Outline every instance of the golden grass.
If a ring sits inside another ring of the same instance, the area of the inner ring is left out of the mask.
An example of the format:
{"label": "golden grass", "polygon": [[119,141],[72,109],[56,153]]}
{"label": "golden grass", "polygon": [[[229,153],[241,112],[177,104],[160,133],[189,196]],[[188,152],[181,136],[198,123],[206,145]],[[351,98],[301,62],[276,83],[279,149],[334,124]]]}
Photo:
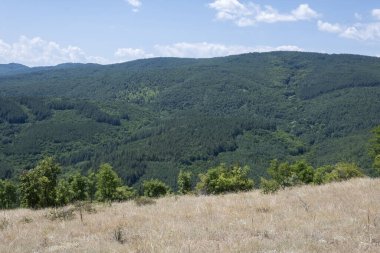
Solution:
{"label": "golden grass", "polygon": [[138,206],[132,201],[124,203],[117,203],[110,206],[96,205],[97,213],[90,214],[84,213],[82,223],[77,213],[75,219],[63,221],[58,220],[52,221],[46,218],[49,209],[35,211],[23,209],[0,212],[0,253],[33,252],[244,252],[373,252],[380,253],[380,179],[370,179],[366,178],[320,186],[306,186],[282,191],[275,195],[262,195],[259,191],[219,196],[198,196],[168,197],[160,199],[153,205]]}

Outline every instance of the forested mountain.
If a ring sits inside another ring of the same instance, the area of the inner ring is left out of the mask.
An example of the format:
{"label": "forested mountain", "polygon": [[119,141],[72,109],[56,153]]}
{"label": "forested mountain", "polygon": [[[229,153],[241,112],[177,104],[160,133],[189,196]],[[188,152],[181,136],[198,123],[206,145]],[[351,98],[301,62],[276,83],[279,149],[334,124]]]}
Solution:
{"label": "forested mountain", "polygon": [[380,59],[373,57],[292,52],[270,52],[206,59],[157,58],[103,66],[94,64],[66,64],[53,67],[32,68],[6,65],[0,65],[0,178],[14,177],[23,170],[33,167],[37,161],[46,155],[54,155],[67,171],[77,170],[86,171],[104,162],[112,164],[127,184],[134,184],[151,177],[162,179],[173,185],[179,170],[183,168],[199,173],[211,166],[224,162],[230,164],[238,163],[250,165],[254,178],[263,175],[271,159],[290,160],[306,159],[314,165],[332,164],[341,161],[356,162],[371,174],[371,160],[368,155],[368,141],[371,136],[370,130],[380,123]]}

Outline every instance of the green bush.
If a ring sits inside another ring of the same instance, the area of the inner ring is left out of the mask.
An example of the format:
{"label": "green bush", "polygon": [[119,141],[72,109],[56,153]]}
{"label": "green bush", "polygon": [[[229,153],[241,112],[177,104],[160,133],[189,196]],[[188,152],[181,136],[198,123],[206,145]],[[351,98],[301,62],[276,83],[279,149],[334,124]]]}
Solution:
{"label": "green bush", "polygon": [[178,183],[178,192],[181,194],[186,194],[190,192],[191,192],[191,172],[186,172],[181,170],[178,176],[177,185]]}
{"label": "green bush", "polygon": [[12,182],[8,180],[0,180],[0,209],[6,209],[13,208],[17,206],[17,197],[18,199],[17,192],[17,186]]}
{"label": "green bush", "polygon": [[157,197],[164,196],[170,192],[170,188],[163,182],[157,179],[150,179],[152,180],[147,180],[143,182],[143,186],[144,196],[156,198]]}
{"label": "green bush", "polygon": [[334,167],[330,165],[325,166],[321,167],[320,167],[316,169],[314,174],[313,183],[319,185],[326,183],[326,179],[330,173],[334,170]]}
{"label": "green bush", "polygon": [[56,205],[56,196],[57,178],[61,170],[58,164],[54,162],[53,158],[49,157],[39,162],[37,166],[33,169],[21,175],[20,180],[20,188],[21,202],[22,206],[26,207],[37,208],[42,208]]}
{"label": "green bush", "polygon": [[227,192],[232,192],[245,191],[249,190],[253,188],[253,181],[247,177],[249,169],[247,166],[243,167],[237,166],[227,167],[223,164],[222,164],[214,168],[209,169],[205,174],[199,174],[200,182],[196,185],[197,190],[203,193],[208,194],[219,194]]}
{"label": "green bush", "polygon": [[380,154],[376,156],[374,160],[374,164],[373,165],[376,170],[378,176],[379,174],[380,176]]}
{"label": "green bush", "polygon": [[326,175],[326,179],[325,182],[340,181],[342,181],[357,177],[363,177],[364,175],[363,173],[357,165],[352,163],[339,163],[334,166],[334,170],[330,173]]}
{"label": "green bush", "polygon": [[71,190],[70,185],[68,181],[64,179],[60,179],[57,185],[56,192],[56,201],[57,205],[62,206],[66,205],[72,201],[73,197],[73,193]]}
{"label": "green bush", "polygon": [[308,184],[313,182],[314,176],[314,171],[313,167],[304,161],[298,161],[294,164],[290,164],[286,162],[285,163],[281,163],[276,160],[273,160],[270,165],[268,169],[268,173],[272,178],[274,180],[283,188],[303,184]]}
{"label": "green bush", "polygon": [[374,136],[371,140],[370,155],[373,157],[374,161],[373,166],[375,169],[378,177],[380,174],[380,125],[375,128],[371,131],[373,132]]}
{"label": "green bush", "polygon": [[130,187],[126,186],[120,186],[118,187],[117,187],[114,195],[113,200],[120,201],[130,200],[136,196],[136,193],[134,189]]}
{"label": "green bush", "polygon": [[72,199],[72,201],[83,201],[87,199],[88,197],[88,181],[87,177],[83,176],[79,173],[76,173],[70,177],[69,178],[68,180],[70,184],[70,188],[73,194]]}
{"label": "green bush", "polygon": [[260,183],[260,188],[263,194],[269,194],[277,192],[280,188],[280,187],[279,183],[275,180],[271,179],[272,180],[268,180],[264,178],[261,178]]}
{"label": "green bush", "polygon": [[116,200],[116,191],[118,187],[122,186],[122,184],[121,180],[113,169],[111,165],[107,164],[102,164],[99,169],[98,173],[96,174],[97,182],[97,187],[96,196],[99,201],[111,201]]}
{"label": "green bush", "polygon": [[337,182],[346,180],[357,177],[363,177],[364,175],[363,173],[357,165],[352,163],[339,163],[334,166],[326,166],[318,168],[315,172],[314,177],[314,183],[317,184],[323,184],[333,182]]}
{"label": "green bush", "polygon": [[96,199],[97,183],[97,178],[95,172],[94,173],[91,169],[88,173],[87,178],[88,187],[87,189],[88,197],[91,202]]}

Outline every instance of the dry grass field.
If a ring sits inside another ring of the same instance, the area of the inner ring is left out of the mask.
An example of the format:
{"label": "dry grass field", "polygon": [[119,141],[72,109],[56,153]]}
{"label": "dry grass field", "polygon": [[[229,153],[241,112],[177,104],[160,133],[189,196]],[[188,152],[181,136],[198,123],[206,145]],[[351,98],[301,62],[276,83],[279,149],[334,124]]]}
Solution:
{"label": "dry grass field", "polygon": [[83,212],[83,220],[80,219],[79,211],[75,211],[73,219],[49,219],[49,213],[55,209],[39,210],[35,211],[24,209],[0,211],[0,253],[33,252],[245,252],[376,252],[380,252],[380,179],[356,179],[351,181],[320,186],[305,186],[282,191],[275,195],[262,195],[259,191],[219,196],[198,196],[168,197],[156,200],[155,204],[138,206],[134,201],[112,204],[112,206],[95,205],[96,213]]}

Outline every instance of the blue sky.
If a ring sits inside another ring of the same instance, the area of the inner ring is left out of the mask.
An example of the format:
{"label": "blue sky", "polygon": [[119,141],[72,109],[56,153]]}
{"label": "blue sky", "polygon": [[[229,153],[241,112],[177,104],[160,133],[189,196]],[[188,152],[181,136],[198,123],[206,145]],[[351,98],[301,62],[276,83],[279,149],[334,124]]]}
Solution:
{"label": "blue sky", "polygon": [[0,0],[0,63],[17,62],[31,66],[54,65],[65,62],[95,62],[104,64],[127,61],[136,59],[165,56],[176,57],[193,57],[197,58],[221,56],[249,52],[260,52],[280,50],[289,50],[331,53],[345,53],[380,56],[380,1],[366,0],[347,0],[343,1],[323,0],[152,0]]}

